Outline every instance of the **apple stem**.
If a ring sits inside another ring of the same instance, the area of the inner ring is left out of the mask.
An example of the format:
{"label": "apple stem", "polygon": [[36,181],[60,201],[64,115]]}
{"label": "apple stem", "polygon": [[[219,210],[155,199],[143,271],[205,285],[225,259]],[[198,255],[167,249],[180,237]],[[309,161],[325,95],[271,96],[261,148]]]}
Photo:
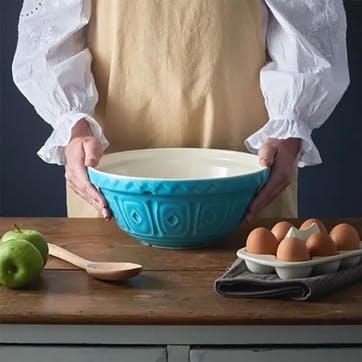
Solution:
{"label": "apple stem", "polygon": [[18,224],[13,224],[13,226],[20,232],[18,233],[22,233],[21,229],[16,225]]}

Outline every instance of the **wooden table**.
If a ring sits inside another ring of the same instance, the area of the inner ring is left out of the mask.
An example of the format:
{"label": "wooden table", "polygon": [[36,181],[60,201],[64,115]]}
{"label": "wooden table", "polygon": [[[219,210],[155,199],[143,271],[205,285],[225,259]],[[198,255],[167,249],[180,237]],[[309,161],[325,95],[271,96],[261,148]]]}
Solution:
{"label": "wooden table", "polygon": [[[301,302],[272,299],[250,299],[224,298],[214,292],[213,283],[235,259],[235,251],[243,246],[249,230],[257,226],[270,227],[279,220],[259,219],[249,226],[245,225],[224,240],[220,240],[214,247],[190,250],[169,250],[145,246],[124,233],[112,222],[95,219],[39,218],[0,218],[0,235],[16,223],[24,228],[38,229],[52,242],[89,259],[101,261],[126,261],[142,264],[144,268],[141,274],[125,282],[109,283],[90,278],[84,272],[65,262],[50,258],[39,282],[24,290],[10,290],[0,286],[0,361],[4,362],[21,360],[62,362],[81,361],[219,361],[263,361],[267,360],[290,361],[290,353],[294,354],[292,361],[318,361],[326,358],[330,361],[359,361],[362,356],[362,291],[359,283],[312,302]],[[354,225],[361,234],[362,219],[323,220],[328,229],[339,222],[346,221]],[[302,220],[291,220],[297,227]]]}

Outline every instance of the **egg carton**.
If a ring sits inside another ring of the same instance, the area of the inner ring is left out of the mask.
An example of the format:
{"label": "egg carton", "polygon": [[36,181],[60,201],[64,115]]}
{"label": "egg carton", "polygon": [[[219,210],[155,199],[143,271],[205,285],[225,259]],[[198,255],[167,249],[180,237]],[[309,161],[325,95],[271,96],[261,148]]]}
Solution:
{"label": "egg carton", "polygon": [[334,272],[341,268],[346,268],[358,265],[362,260],[362,241],[361,241],[358,249],[345,251],[340,251],[331,256],[313,257],[309,260],[300,262],[288,262],[277,260],[274,255],[256,254],[248,253],[245,247],[238,250],[237,252],[237,256],[245,261],[247,268],[254,273],[261,273],[270,274],[275,272],[283,280],[298,278],[302,278],[325,273]]}

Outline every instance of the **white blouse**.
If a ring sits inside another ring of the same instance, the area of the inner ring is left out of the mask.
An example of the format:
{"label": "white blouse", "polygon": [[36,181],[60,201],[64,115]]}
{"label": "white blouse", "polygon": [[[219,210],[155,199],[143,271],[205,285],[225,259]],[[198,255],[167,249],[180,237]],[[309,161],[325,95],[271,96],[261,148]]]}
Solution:
{"label": "white blouse", "polygon": [[[317,164],[321,162],[319,153],[311,138],[312,130],[321,126],[329,116],[342,96],[349,83],[349,78],[346,49],[346,20],[342,0],[260,0],[264,40],[270,59],[260,72],[260,84],[269,117],[268,123],[245,140],[245,144],[251,152],[255,153],[267,138],[302,138],[302,147],[298,157],[298,167]],[[19,22],[17,47],[12,68],[14,81],[18,88],[33,105],[40,116],[53,127],[53,132],[38,154],[44,161],[51,163],[65,164],[64,148],[69,142],[72,127],[80,119],[84,117],[89,123],[93,135],[99,139],[105,149],[108,145],[101,128],[92,115],[98,96],[91,70],[91,54],[87,47],[86,28],[90,18],[91,0],[24,0]]]}

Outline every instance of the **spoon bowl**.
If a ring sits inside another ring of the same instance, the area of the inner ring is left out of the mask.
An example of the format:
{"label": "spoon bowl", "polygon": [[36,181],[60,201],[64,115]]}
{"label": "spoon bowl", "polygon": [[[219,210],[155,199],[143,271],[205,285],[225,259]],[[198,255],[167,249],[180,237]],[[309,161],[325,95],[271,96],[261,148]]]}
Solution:
{"label": "spoon bowl", "polygon": [[86,268],[86,272],[90,275],[98,279],[104,280],[115,281],[124,280],[132,277],[140,273],[142,266],[138,264],[125,262],[120,263],[118,262],[90,262]]}
{"label": "spoon bowl", "polygon": [[49,251],[49,255],[53,256],[66,261],[80,268],[85,270],[88,274],[95,278],[103,280],[112,281],[118,281],[125,280],[139,274],[142,269],[142,265],[128,262],[97,262],[88,260],[81,257],[63,248],[53,244],[48,243]]}

